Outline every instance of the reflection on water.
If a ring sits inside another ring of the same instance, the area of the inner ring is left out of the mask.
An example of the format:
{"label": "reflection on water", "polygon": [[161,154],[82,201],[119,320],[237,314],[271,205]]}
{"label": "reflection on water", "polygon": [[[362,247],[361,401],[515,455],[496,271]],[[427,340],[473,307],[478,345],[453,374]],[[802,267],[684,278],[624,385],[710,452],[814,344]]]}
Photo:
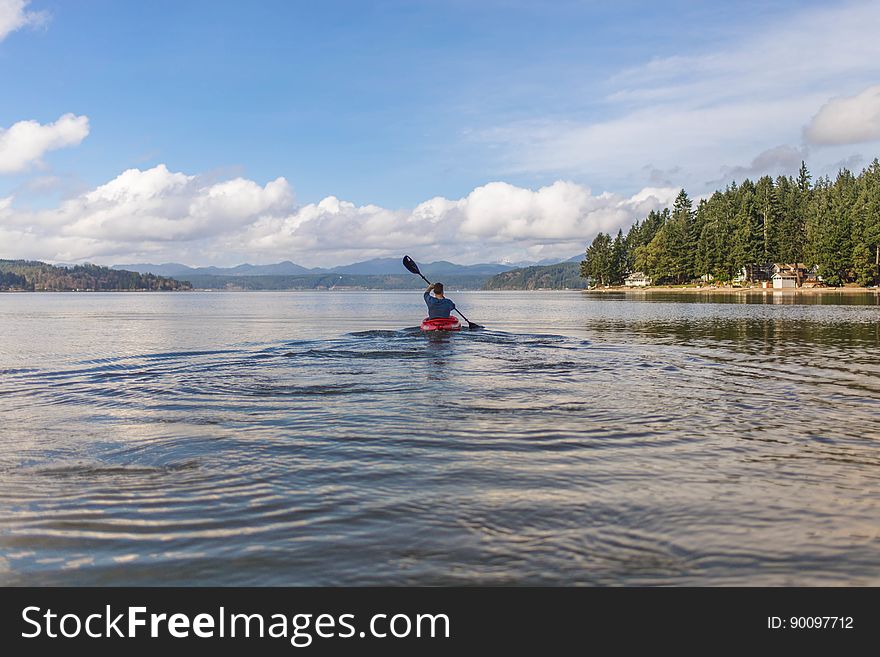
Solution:
{"label": "reflection on water", "polygon": [[6,338],[0,348],[0,416],[0,584],[880,584],[880,337],[876,296],[835,295],[836,303],[772,302],[762,295],[625,297],[550,293],[449,293],[487,331],[426,335],[414,328],[421,317],[420,295],[379,293],[196,293],[156,295],[0,295],[0,317]]}
{"label": "reflection on water", "polygon": [[735,292],[704,291],[694,290],[674,292],[653,291],[605,292],[584,292],[584,297],[596,300],[608,299],[621,300],[637,300],[641,302],[686,304],[699,303],[738,304],[811,305],[836,306],[845,305],[853,306],[880,305],[880,295],[875,291],[844,292],[826,289],[819,292],[813,291],[758,289]]}

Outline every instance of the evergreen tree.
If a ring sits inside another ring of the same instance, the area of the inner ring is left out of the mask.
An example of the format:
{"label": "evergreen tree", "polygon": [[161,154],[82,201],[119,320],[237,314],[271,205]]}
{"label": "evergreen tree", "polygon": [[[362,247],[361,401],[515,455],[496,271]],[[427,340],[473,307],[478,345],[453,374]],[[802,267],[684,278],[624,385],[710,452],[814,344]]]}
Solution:
{"label": "evergreen tree", "polygon": [[805,240],[806,236],[806,225],[810,211],[811,197],[811,176],[803,160],[796,180],[794,200],[794,213],[793,240],[800,240],[799,242],[790,244],[792,251],[791,256],[791,263],[801,262],[804,258],[808,247]]}
{"label": "evergreen tree", "polygon": [[671,220],[677,225],[671,234],[676,240],[673,246],[677,251],[674,256],[678,282],[683,282],[692,277],[696,271],[695,255],[697,243],[699,238],[691,199],[683,188],[675,200],[673,207]]}
{"label": "evergreen tree", "polygon": [[714,249],[712,243],[712,230],[714,226],[714,217],[713,213],[714,203],[718,191],[708,200],[701,200],[696,211],[696,221],[701,228],[697,241],[695,256],[695,275],[700,276],[711,274],[714,269]]}
{"label": "evergreen tree", "polygon": [[830,225],[832,221],[831,196],[831,182],[827,177],[818,179],[813,188],[806,218],[806,237],[805,256],[808,264],[818,266],[819,275],[827,282],[832,285],[838,285],[840,282],[832,267],[834,244]]}
{"label": "evergreen tree", "polygon": [[581,265],[581,276],[585,278],[591,278],[601,285],[610,285],[612,276],[613,260],[612,245],[610,235],[600,232],[586,251],[585,258]]}
{"label": "evergreen tree", "polygon": [[856,281],[861,285],[870,285],[880,283],[880,162],[875,158],[869,167],[863,171],[858,181],[858,195],[854,204],[851,220],[853,229],[853,265]]}
{"label": "evergreen tree", "polygon": [[747,178],[739,188],[736,200],[737,209],[733,239],[733,252],[735,265],[737,270],[745,270],[749,281],[753,280],[753,265],[763,262],[763,230],[757,205],[755,185]]}
{"label": "evergreen tree", "polygon": [[790,263],[799,262],[804,259],[803,251],[806,237],[802,211],[800,204],[800,191],[793,178],[780,176],[776,181],[776,193],[779,203],[781,215],[775,233],[776,246],[775,251],[777,260],[782,263]]}
{"label": "evergreen tree", "polygon": [[672,219],[666,222],[657,233],[647,247],[646,254],[646,271],[658,282],[662,281],[680,284],[685,282],[689,279],[692,266],[689,250],[687,226],[680,216],[678,220]]}
{"label": "evergreen tree", "polygon": [[727,269],[728,265],[726,256],[729,251],[730,238],[728,217],[727,217],[729,202],[728,194],[716,191],[709,199],[700,204],[696,213],[700,216],[699,222],[702,227],[697,246],[696,260],[697,264],[697,272],[700,276],[709,275],[720,280],[729,280],[730,274]]}
{"label": "evergreen tree", "polygon": [[756,207],[761,219],[761,238],[762,244],[760,262],[765,263],[776,262],[779,258],[779,237],[781,218],[781,210],[777,192],[772,179],[768,176],[762,176],[755,185],[755,197]]}
{"label": "evergreen tree", "polygon": [[777,193],[782,215],[776,252],[781,262],[786,263],[796,263],[803,262],[806,258],[807,240],[807,215],[810,210],[811,198],[811,175],[803,161],[796,179],[781,177],[777,179]]}
{"label": "evergreen tree", "polygon": [[625,243],[622,231],[620,229],[612,245],[611,262],[609,277],[610,284],[615,285],[622,284],[623,280],[628,273]]}

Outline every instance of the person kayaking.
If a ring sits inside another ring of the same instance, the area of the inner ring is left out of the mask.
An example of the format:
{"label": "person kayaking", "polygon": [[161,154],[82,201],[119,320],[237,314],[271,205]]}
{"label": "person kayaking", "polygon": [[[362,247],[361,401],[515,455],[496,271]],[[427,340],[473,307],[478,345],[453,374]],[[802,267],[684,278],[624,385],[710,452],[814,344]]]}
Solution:
{"label": "person kayaking", "polygon": [[[420,328],[424,331],[460,331],[460,324],[457,318],[450,316],[452,309],[467,322],[469,331],[485,328],[482,326],[471,322],[459,311],[451,300],[444,298],[443,284],[432,284],[421,272],[417,264],[407,254],[403,259],[403,265],[408,271],[421,277],[429,285],[424,294],[424,298],[429,311],[429,317],[422,321]],[[430,296],[433,290],[434,296]]]}
{"label": "person kayaking", "polygon": [[424,294],[424,299],[428,309],[428,316],[430,319],[443,318],[449,318],[451,313],[456,307],[452,301],[444,296],[444,287],[442,283],[434,283],[429,285]]}

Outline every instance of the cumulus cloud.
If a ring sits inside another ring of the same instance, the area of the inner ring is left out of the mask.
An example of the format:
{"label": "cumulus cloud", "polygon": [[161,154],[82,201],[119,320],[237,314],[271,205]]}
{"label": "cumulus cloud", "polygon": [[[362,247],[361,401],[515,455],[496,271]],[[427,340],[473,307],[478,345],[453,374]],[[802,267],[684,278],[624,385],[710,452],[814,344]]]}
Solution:
{"label": "cumulus cloud", "polygon": [[158,253],[179,254],[186,243],[195,242],[207,245],[212,239],[239,231],[254,222],[262,215],[289,211],[293,203],[292,190],[283,177],[261,186],[253,181],[241,178],[215,182],[169,170],[163,164],[147,170],[129,169],[105,184],[61,203],[58,207],[37,211],[14,210],[11,198],[0,204],[0,241],[3,245],[4,257],[33,257],[69,261],[89,259],[97,262],[114,255],[138,253]]}
{"label": "cumulus cloud", "polygon": [[7,129],[0,128],[0,173],[11,173],[25,170],[34,164],[38,164],[45,153],[51,150],[78,145],[89,133],[89,117],[67,113],[53,123],[43,125],[31,120],[17,122]]}
{"label": "cumulus cloud", "polygon": [[421,258],[451,258],[462,263],[564,257],[579,251],[600,231],[613,232],[643,217],[649,210],[670,205],[679,189],[668,187],[649,187],[630,197],[605,192],[595,195],[589,188],[562,180],[534,191],[499,181],[480,186],[461,199],[432,198],[411,209],[389,209],[374,205],[358,205],[330,196],[318,202],[295,207],[293,193],[284,177],[262,185],[243,178],[214,182],[159,166],[147,170],[129,169],[110,181],[47,210],[31,211],[16,209],[12,196],[0,200],[0,257],[25,257],[61,261],[88,260],[109,263],[131,258],[182,260],[191,264],[232,264],[246,260],[263,263],[289,258],[306,265],[332,265],[407,251]]}
{"label": "cumulus cloud", "polygon": [[580,250],[600,231],[615,231],[632,223],[652,209],[669,205],[679,190],[675,188],[648,188],[630,198],[604,192],[595,196],[588,188],[569,182],[559,181],[535,191],[500,182],[493,182],[475,189],[464,198],[453,200],[437,197],[424,202],[410,210],[390,210],[373,205],[358,206],[334,197],[327,197],[319,203],[306,205],[283,217],[263,217],[235,239],[251,253],[279,256],[296,252],[304,264],[327,264],[410,251],[424,257],[452,258],[460,262],[517,260],[538,257],[568,256]]}
{"label": "cumulus cloud", "polygon": [[160,242],[211,237],[238,228],[264,213],[288,207],[292,201],[292,193],[286,180],[280,177],[262,187],[253,181],[240,178],[213,184],[206,184],[194,176],[171,172],[162,164],[148,170],[129,169],[112,181],[65,203],[50,216],[53,223],[62,226],[64,235],[105,239],[121,242]]}
{"label": "cumulus cloud", "polygon": [[823,105],[805,129],[804,133],[807,140],[815,144],[829,145],[852,144],[880,140],[880,85],[874,85],[853,96],[835,98]]}
{"label": "cumulus cloud", "polygon": [[27,26],[34,26],[42,24],[48,19],[48,14],[43,11],[27,11],[26,7],[30,4],[30,0],[0,0],[0,42],[13,32]]}

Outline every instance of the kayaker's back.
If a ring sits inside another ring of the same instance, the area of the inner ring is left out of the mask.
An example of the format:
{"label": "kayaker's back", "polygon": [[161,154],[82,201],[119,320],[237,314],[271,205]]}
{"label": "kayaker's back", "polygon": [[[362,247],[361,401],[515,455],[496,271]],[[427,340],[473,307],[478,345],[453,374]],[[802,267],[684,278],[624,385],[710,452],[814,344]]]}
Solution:
{"label": "kayaker's back", "polygon": [[[430,319],[443,318],[449,318],[451,313],[455,308],[455,304],[451,300],[444,297],[442,284],[436,283],[427,289],[424,294],[424,298],[428,309],[428,316]],[[432,291],[440,297],[431,297]]]}

